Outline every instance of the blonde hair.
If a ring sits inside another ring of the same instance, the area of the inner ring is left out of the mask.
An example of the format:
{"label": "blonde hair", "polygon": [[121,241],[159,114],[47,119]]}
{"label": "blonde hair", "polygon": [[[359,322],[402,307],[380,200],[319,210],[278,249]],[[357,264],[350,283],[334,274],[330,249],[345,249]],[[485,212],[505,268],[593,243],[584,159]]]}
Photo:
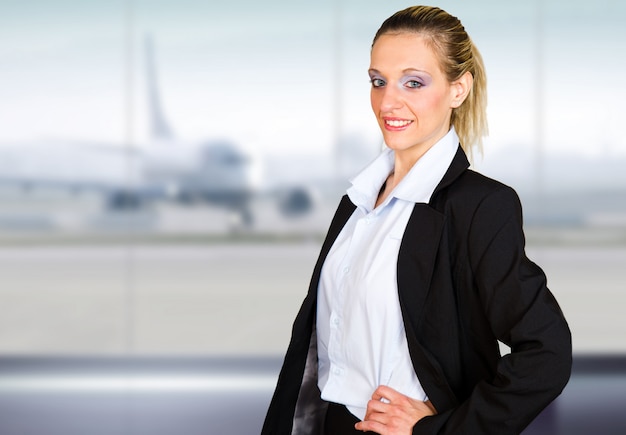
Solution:
{"label": "blonde hair", "polygon": [[473,85],[464,102],[457,108],[453,109],[451,121],[460,139],[462,147],[471,159],[473,155],[473,149],[477,148],[482,154],[482,138],[488,134],[486,110],[487,102],[487,83],[485,70],[482,57],[465,30],[459,19],[436,7],[426,6],[413,6],[396,13],[384,21],[374,37],[372,47],[381,35],[392,33],[417,33],[425,37],[427,42],[439,57],[442,69],[449,82],[454,82],[470,71],[473,77]]}

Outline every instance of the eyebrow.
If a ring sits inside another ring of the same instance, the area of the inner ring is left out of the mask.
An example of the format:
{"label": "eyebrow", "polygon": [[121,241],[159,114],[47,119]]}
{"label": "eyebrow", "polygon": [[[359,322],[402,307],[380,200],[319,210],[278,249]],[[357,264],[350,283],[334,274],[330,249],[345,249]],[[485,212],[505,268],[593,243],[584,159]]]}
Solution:
{"label": "eyebrow", "polygon": [[[401,71],[405,74],[410,73],[424,73],[430,75],[430,73],[424,70],[422,70],[415,68],[407,68]],[[371,69],[368,69],[368,73],[372,74],[373,73],[378,74],[382,74],[377,70],[373,68],[369,68]]]}

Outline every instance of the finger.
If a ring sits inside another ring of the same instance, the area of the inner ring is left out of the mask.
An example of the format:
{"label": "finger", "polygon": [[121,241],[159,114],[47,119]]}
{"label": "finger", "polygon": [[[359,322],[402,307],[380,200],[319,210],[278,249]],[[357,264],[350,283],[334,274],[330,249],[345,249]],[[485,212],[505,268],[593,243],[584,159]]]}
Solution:
{"label": "finger", "polygon": [[[371,406],[373,407],[368,406],[366,413],[363,420],[372,420],[384,423],[386,422],[388,414],[386,409],[376,406]],[[376,402],[376,403],[384,405],[382,402]]]}
{"label": "finger", "polygon": [[375,400],[373,399],[368,401],[366,409],[366,412],[369,413],[373,412],[384,413],[388,412],[391,406],[391,405],[383,402],[379,400]]}
{"label": "finger", "polygon": [[361,431],[365,432],[369,431],[374,432],[380,434],[384,434],[386,429],[385,425],[375,421],[369,420],[365,420],[355,424],[355,429]]}
{"label": "finger", "polygon": [[391,402],[403,396],[400,393],[394,389],[385,385],[380,385],[374,392],[372,396],[372,400],[378,400],[385,399]]}
{"label": "finger", "polygon": [[382,425],[386,425],[390,423],[390,418],[387,414],[377,413],[372,413],[366,416],[365,416],[363,421],[370,422],[375,422]]}

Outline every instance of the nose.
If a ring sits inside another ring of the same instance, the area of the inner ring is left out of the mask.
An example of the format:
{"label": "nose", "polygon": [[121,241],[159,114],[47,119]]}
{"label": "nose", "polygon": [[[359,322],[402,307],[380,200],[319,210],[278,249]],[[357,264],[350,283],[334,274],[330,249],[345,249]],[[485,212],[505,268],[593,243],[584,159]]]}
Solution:
{"label": "nose", "polygon": [[382,113],[392,112],[402,106],[402,101],[399,90],[392,86],[389,85],[374,91],[380,92],[379,99],[379,108]]}

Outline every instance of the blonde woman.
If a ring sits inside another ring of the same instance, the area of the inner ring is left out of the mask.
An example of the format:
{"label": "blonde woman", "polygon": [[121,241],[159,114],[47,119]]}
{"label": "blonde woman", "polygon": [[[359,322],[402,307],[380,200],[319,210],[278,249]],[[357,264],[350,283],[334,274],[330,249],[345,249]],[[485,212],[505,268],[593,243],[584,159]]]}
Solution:
{"label": "blonde woman", "polygon": [[[525,256],[521,206],[514,190],[469,169],[468,157],[486,133],[486,81],[482,58],[458,19],[436,7],[417,6],[397,12],[383,23],[373,40],[370,69],[372,108],[388,148],[353,180],[332,221],[312,277],[309,292],[293,325],[292,337],[264,425],[263,434],[345,434],[365,432],[383,434],[519,434],[565,387],[571,371],[571,335],[564,316],[546,285],[545,273]],[[510,346],[511,354],[500,356],[498,340]]]}

